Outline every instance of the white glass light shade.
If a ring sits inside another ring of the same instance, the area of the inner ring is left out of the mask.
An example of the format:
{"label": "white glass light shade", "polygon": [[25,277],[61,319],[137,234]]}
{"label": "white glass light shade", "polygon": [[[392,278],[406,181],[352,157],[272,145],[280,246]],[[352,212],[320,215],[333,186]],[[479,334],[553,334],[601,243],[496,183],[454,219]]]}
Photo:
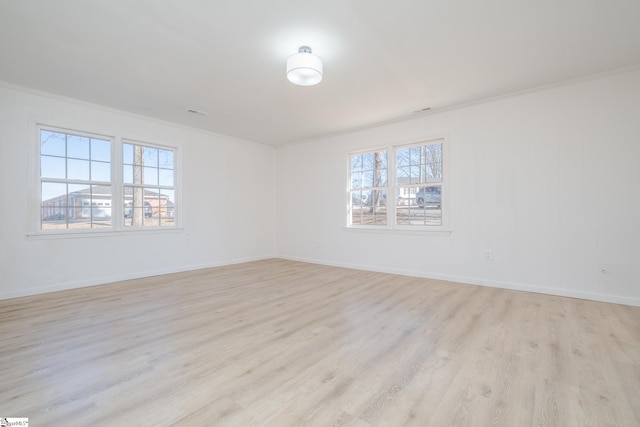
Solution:
{"label": "white glass light shade", "polygon": [[309,47],[304,46],[299,48],[299,52],[289,57],[287,61],[287,76],[288,80],[297,85],[306,86],[314,85],[320,82],[323,76],[323,67],[322,60],[318,57],[312,54]]}

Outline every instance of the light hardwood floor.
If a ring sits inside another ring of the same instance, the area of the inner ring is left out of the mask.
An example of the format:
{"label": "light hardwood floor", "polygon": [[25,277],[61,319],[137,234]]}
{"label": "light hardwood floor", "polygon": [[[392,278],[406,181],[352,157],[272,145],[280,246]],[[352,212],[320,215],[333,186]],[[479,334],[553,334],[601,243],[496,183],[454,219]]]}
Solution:
{"label": "light hardwood floor", "polygon": [[276,259],[0,301],[0,417],[28,417],[31,426],[211,426],[215,425],[324,426],[640,426],[640,308],[294,262]]}

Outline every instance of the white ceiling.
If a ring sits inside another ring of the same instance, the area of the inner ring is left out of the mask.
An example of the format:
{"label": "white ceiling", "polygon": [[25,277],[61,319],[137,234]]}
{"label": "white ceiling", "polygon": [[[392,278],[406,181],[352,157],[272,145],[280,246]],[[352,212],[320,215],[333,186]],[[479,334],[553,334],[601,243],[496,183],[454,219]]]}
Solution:
{"label": "white ceiling", "polygon": [[[241,0],[0,0],[0,80],[239,138],[275,145],[317,137],[412,115],[425,107],[435,110],[640,63],[640,0],[326,0],[314,2],[287,0],[255,1]],[[307,44],[324,60],[324,80],[315,87],[297,87],[288,82],[285,75],[286,58]],[[207,117],[186,112],[190,108],[208,112]]]}

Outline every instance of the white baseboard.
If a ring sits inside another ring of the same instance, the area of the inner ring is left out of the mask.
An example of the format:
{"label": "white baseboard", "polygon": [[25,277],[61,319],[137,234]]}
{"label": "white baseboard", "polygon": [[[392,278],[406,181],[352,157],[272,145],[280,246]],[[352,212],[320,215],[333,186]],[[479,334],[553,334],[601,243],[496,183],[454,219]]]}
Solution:
{"label": "white baseboard", "polygon": [[462,276],[398,269],[379,267],[349,263],[304,258],[291,256],[279,255],[278,258],[309,263],[362,270],[439,280],[475,285],[529,292],[550,295],[583,299],[604,302],[640,307],[640,298],[565,289],[548,287],[540,287],[517,283],[487,280],[485,279]]}
{"label": "white baseboard", "polygon": [[41,287],[17,291],[4,292],[0,292],[0,300],[15,298],[52,292],[81,288],[134,279],[150,277],[168,274],[218,267],[274,258],[277,256],[272,256],[268,256],[244,258],[218,261],[210,263],[173,268],[168,268],[148,271],[130,274],[125,274],[101,277],[91,280],[68,282],[63,282]]}
{"label": "white baseboard", "polygon": [[271,255],[218,261],[210,263],[155,270],[138,273],[109,276],[103,277],[93,280],[57,283],[52,285],[18,291],[6,292],[0,292],[0,300],[86,287],[128,280],[182,272],[237,264],[274,258],[278,258],[309,263],[362,270],[439,280],[491,287],[582,299],[627,305],[631,306],[640,307],[640,298],[547,287],[539,287],[518,283],[494,281],[478,278],[390,268],[384,268],[366,265],[281,255]]}

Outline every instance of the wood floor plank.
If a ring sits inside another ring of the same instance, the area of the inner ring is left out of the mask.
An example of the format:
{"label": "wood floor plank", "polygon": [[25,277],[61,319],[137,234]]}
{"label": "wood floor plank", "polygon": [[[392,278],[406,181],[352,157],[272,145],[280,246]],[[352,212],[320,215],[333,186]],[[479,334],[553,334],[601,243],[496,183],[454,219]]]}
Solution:
{"label": "wood floor plank", "polygon": [[634,307],[273,259],[262,261],[128,281],[93,287],[0,301],[0,416],[28,417],[33,425],[93,425],[354,426],[625,426],[640,425],[640,308]]}

